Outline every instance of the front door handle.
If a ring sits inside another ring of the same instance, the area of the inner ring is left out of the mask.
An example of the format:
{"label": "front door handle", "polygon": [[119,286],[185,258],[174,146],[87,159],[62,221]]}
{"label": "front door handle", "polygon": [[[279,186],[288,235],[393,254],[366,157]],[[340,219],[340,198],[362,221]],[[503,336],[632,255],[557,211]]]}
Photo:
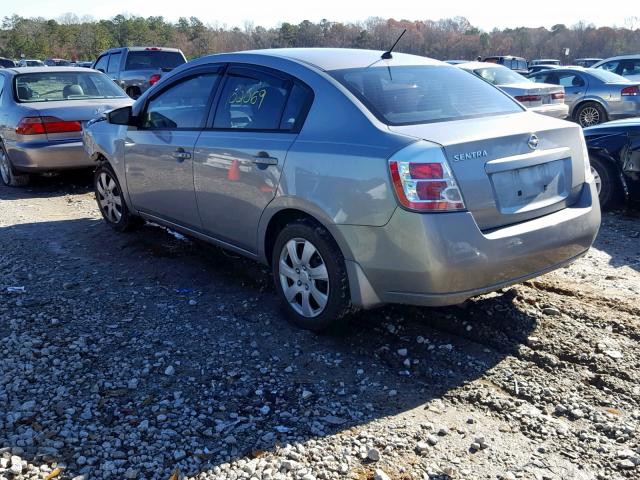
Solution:
{"label": "front door handle", "polygon": [[182,148],[178,148],[175,152],[173,152],[172,156],[180,162],[181,162],[187,159],[191,159],[191,153],[187,152]]}
{"label": "front door handle", "polygon": [[259,165],[277,165],[279,160],[275,157],[271,157],[267,152],[261,151],[257,155],[253,157],[253,162]]}

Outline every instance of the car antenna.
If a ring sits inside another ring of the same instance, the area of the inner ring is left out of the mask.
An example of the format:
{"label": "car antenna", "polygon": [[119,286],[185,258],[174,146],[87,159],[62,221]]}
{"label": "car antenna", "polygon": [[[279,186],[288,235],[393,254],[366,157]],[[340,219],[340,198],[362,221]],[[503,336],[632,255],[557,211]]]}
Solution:
{"label": "car antenna", "polygon": [[381,55],[381,59],[391,59],[392,57],[392,52],[393,50],[407,30],[406,31],[406,27],[399,36],[395,42],[388,51],[386,51]]}

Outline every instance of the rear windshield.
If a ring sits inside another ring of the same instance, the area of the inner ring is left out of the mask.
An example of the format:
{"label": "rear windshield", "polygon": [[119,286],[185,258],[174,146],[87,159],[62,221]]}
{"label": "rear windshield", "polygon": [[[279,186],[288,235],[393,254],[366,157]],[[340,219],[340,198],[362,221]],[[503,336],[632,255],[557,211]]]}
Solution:
{"label": "rear windshield", "polygon": [[474,72],[475,73],[482,78],[495,85],[504,85],[530,82],[530,80],[515,72],[505,67],[491,67],[487,68],[483,68],[475,69]]}
{"label": "rear windshield", "polygon": [[474,75],[457,67],[437,65],[409,66],[373,67],[357,69],[336,70],[329,73],[348,89],[379,119],[389,125],[404,125],[428,123],[520,112],[523,108],[501,91],[478,78]]}
{"label": "rear windshield", "polygon": [[71,62],[67,60],[61,59],[48,59],[44,61],[44,64],[48,66],[70,66]]}
{"label": "rear windshield", "polygon": [[589,73],[598,79],[605,83],[630,83],[629,79],[622,76],[606,70],[600,69],[588,69]]}
{"label": "rear windshield", "polygon": [[126,62],[125,70],[157,70],[159,69],[170,70],[186,62],[183,56],[180,52],[144,50],[146,51],[129,51]]}
{"label": "rear windshield", "polygon": [[78,100],[126,97],[126,94],[107,77],[103,74],[91,72],[42,72],[17,75],[15,79],[15,89],[17,101],[26,103],[67,100]]}

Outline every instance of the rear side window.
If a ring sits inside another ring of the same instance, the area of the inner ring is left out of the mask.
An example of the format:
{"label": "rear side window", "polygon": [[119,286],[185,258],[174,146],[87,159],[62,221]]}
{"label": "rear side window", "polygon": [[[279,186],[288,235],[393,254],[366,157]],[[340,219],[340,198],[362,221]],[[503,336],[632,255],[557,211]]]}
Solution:
{"label": "rear side window", "polygon": [[619,64],[619,61],[612,61],[603,64],[598,67],[596,67],[610,72],[616,72],[617,69]]}
{"label": "rear side window", "polygon": [[121,57],[121,53],[117,52],[119,53],[114,53],[110,55],[107,72],[110,73],[114,73],[118,72],[120,65]]}
{"label": "rear side window", "polygon": [[564,87],[579,87],[584,86],[584,82],[578,75],[570,73],[563,74],[557,74],[557,82],[552,82],[560,85]]}
{"label": "rear side window", "polygon": [[142,128],[153,129],[197,129],[202,127],[210,96],[218,78],[218,73],[208,73],[194,76],[173,85],[150,100],[148,104],[141,124]]}
{"label": "rear side window", "polygon": [[106,73],[107,69],[109,55],[104,55],[100,57],[96,63],[94,68],[97,70],[99,69]]}
{"label": "rear side window", "polygon": [[185,63],[185,59],[180,52],[151,50],[145,50],[143,51],[129,51],[126,61],[125,70],[170,70]]}
{"label": "rear side window", "polygon": [[241,71],[231,72],[227,75],[227,79],[220,98],[214,121],[214,128],[233,129],[265,130],[274,131],[280,130],[282,124],[294,126],[299,112],[293,112],[295,105],[291,106],[292,111],[288,112],[289,118],[284,118],[285,111],[293,85],[291,81],[282,79],[260,71],[251,71],[243,68]]}
{"label": "rear side window", "polygon": [[328,72],[354,94],[378,119],[389,125],[404,125],[437,122],[519,112],[523,109],[508,96],[471,73],[456,67],[436,65],[398,66],[339,70]]}
{"label": "rear side window", "polygon": [[518,67],[516,67],[520,70],[525,70],[528,68],[527,63],[527,62],[522,60],[518,60],[517,63],[518,63]]}
{"label": "rear side window", "polygon": [[640,60],[636,59],[632,59],[630,60],[625,60],[622,64],[622,70],[620,74],[624,76],[631,75],[640,75]]}

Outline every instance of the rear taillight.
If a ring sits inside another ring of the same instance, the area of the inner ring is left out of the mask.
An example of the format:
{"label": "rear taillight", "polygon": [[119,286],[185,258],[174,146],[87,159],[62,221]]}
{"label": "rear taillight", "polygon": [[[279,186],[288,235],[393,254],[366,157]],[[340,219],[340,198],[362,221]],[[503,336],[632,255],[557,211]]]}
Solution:
{"label": "rear taillight", "polygon": [[563,92],[558,92],[556,93],[552,93],[552,95],[551,95],[553,100],[560,100],[560,99],[564,100],[565,98],[565,93]]}
{"label": "rear taillight", "polygon": [[520,96],[515,96],[515,99],[521,102],[534,102],[539,101],[541,100],[541,96],[537,95],[522,95]]}
{"label": "rear taillight", "polygon": [[16,128],[16,133],[20,135],[36,135],[61,133],[78,132],[82,130],[82,126],[80,121],[67,121],[51,116],[47,116],[43,117],[23,117]]}
{"label": "rear taillight", "polygon": [[465,206],[460,192],[441,148],[427,142],[419,141],[397,152],[389,161],[389,165],[392,181],[399,203],[406,208],[418,211],[451,211],[464,210]]}
{"label": "rear taillight", "polygon": [[162,75],[156,74],[154,74],[150,76],[149,82],[152,87],[154,85],[160,80],[161,76]]}
{"label": "rear taillight", "polygon": [[632,86],[626,87],[621,90],[621,95],[624,96],[636,96],[640,95],[640,89],[638,86],[634,85]]}

